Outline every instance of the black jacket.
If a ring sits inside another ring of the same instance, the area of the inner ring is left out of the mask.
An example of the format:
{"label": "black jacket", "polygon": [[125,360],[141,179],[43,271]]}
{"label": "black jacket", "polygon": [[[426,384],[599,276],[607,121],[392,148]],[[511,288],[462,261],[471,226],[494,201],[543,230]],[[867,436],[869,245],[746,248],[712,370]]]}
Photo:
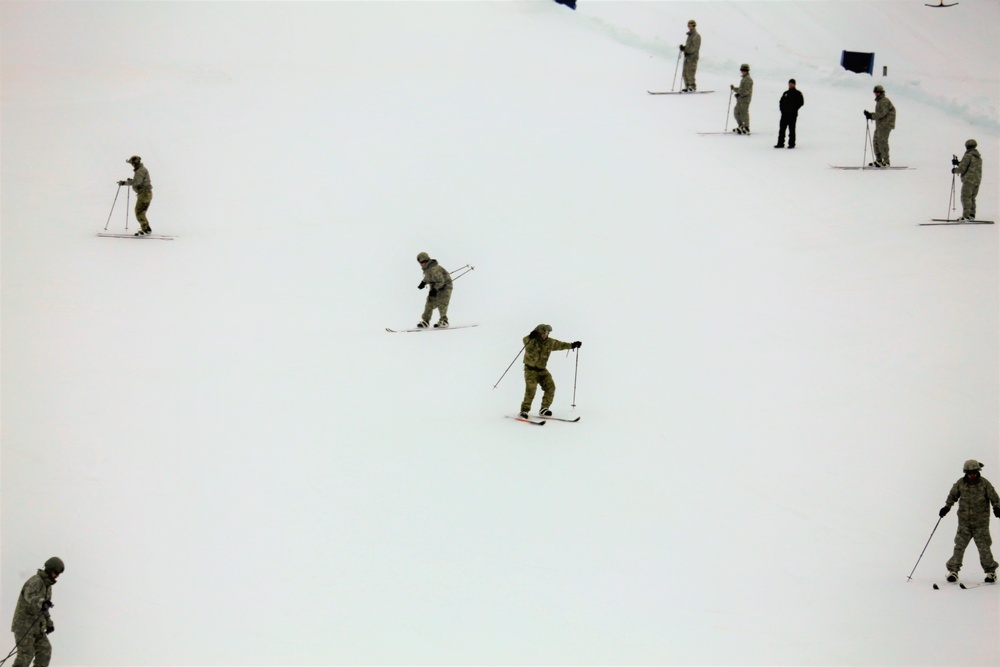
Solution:
{"label": "black jacket", "polygon": [[783,116],[797,116],[798,111],[804,104],[804,98],[801,92],[796,89],[788,89],[782,95],[779,102],[779,108]]}

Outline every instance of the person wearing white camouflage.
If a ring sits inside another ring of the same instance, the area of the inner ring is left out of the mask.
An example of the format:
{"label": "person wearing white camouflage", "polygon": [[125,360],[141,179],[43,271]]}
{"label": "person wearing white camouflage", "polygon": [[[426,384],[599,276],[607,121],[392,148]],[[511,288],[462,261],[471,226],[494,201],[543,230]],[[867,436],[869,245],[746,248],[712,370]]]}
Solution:
{"label": "person wearing white camouflage", "polygon": [[44,567],[26,581],[22,588],[16,604],[11,629],[15,637],[17,657],[12,667],[28,667],[33,664],[37,667],[47,667],[51,661],[52,647],[47,636],[54,631],[54,624],[48,611],[54,606],[51,601],[52,587],[65,568],[63,561],[57,557],[52,557],[45,562]]}
{"label": "person wearing white camouflage", "polygon": [[696,92],[696,73],[700,50],[701,41],[701,37],[696,28],[696,21],[692,19],[687,22],[688,29],[686,43],[679,45],[680,50],[684,56],[684,63],[682,73],[684,87],[681,92]]}
{"label": "person wearing white camouflage", "polygon": [[750,68],[748,64],[744,63],[740,67],[741,75],[741,80],[738,88],[731,85],[731,89],[734,93],[736,98],[736,104],[734,110],[734,116],[738,126],[732,130],[739,134],[750,134],[750,129],[749,125],[750,121],[749,106],[752,98],[753,88],[753,81],[749,74]]}
{"label": "person wearing white camouflage", "polygon": [[982,176],[982,157],[977,148],[977,140],[970,139],[965,142],[966,151],[961,161],[954,156],[952,173],[959,175],[962,182],[961,199],[963,207],[963,215],[959,220],[974,221],[976,212],[976,200]]}
{"label": "person wearing white camouflage", "polygon": [[429,286],[429,290],[421,320],[417,325],[418,328],[428,328],[434,309],[439,311],[439,321],[434,324],[434,328],[445,328],[449,326],[447,314],[452,292],[452,279],[449,273],[425,252],[421,252],[417,255],[417,260],[423,271],[423,280],[419,283],[418,288],[423,289]]}
{"label": "person wearing white camouflage", "polygon": [[543,394],[539,415],[544,416],[552,416],[550,408],[553,401],[556,387],[550,372],[546,368],[549,357],[552,351],[579,349],[583,342],[577,341],[570,343],[548,337],[553,328],[547,324],[538,324],[524,339],[524,375],[526,388],[518,416],[527,418],[539,385],[543,388]]}
{"label": "person wearing white camouflage", "polygon": [[963,466],[963,477],[953,485],[946,499],[946,503],[939,512],[939,516],[943,518],[955,503],[959,502],[958,517],[958,527],[953,555],[946,563],[949,572],[947,578],[951,582],[957,581],[959,572],[962,566],[964,553],[970,541],[975,541],[979,554],[981,566],[986,574],[985,583],[995,583],[998,564],[991,553],[990,516],[990,506],[996,518],[1000,518],[1000,497],[993,486],[980,472],[984,465],[976,460],[967,460]]}
{"label": "person wearing white camouflage", "polygon": [[873,143],[874,161],[867,166],[880,167],[890,167],[889,135],[895,127],[896,110],[893,104],[885,95],[884,87],[880,84],[873,87],[876,103],[875,112],[864,111],[865,117],[869,120],[875,120],[876,126],[872,137]]}

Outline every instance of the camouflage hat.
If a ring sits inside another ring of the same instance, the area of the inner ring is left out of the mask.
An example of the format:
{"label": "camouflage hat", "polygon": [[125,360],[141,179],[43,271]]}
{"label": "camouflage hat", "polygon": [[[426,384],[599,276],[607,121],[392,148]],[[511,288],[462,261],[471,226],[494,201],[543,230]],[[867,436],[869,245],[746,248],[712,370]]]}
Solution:
{"label": "camouflage hat", "polygon": [[878,84],[874,86],[873,91],[875,93],[883,93],[885,92],[884,87],[880,84]]}
{"label": "camouflage hat", "polygon": [[534,331],[540,333],[544,333],[549,334],[552,330],[551,325],[545,324],[540,324],[535,327]]}
{"label": "camouflage hat", "polygon": [[976,148],[978,144],[976,140],[974,139],[970,139],[965,142],[965,147],[968,148]]}
{"label": "camouflage hat", "polygon": [[133,155],[125,161],[130,164],[140,163],[141,161],[141,157],[137,155]]}
{"label": "camouflage hat", "polygon": [[742,63],[740,67],[740,71],[745,71],[749,72],[750,68],[749,64],[745,63]]}
{"label": "camouflage hat", "polygon": [[695,20],[693,19],[692,19],[688,21],[687,25],[690,26],[695,27],[697,24]]}
{"label": "camouflage hat", "polygon": [[425,252],[420,252],[417,256],[417,262],[422,263],[430,261],[430,256]]}
{"label": "camouflage hat", "polygon": [[52,557],[47,560],[44,565],[44,569],[47,571],[54,571],[61,574],[65,569],[64,563],[60,558],[56,557]]}
{"label": "camouflage hat", "polygon": [[965,461],[963,468],[963,472],[970,472],[977,471],[981,470],[984,466],[984,464],[972,459]]}

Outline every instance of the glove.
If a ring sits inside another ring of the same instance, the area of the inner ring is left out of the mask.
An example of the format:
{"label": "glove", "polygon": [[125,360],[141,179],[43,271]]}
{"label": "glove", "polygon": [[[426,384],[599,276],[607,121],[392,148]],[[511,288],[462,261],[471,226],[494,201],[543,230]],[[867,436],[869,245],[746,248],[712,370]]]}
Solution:
{"label": "glove", "polygon": [[939,512],[939,517],[943,517],[948,514],[950,510],[950,506],[943,506]]}
{"label": "glove", "polygon": [[958,156],[953,156],[952,160],[952,164],[957,167],[960,163],[957,157]]}
{"label": "glove", "polygon": [[54,604],[49,600],[44,600],[41,605],[42,611],[46,611],[54,607]]}
{"label": "glove", "polygon": [[582,342],[580,341],[576,341],[571,344],[571,349],[577,349],[581,347],[582,346]]}
{"label": "glove", "polygon": [[731,90],[735,92],[738,89],[733,85],[731,85]]}
{"label": "glove", "polygon": [[426,282],[422,281],[421,281],[418,286],[418,289],[424,289],[426,286]]}
{"label": "glove", "polygon": [[684,49],[684,45],[682,44],[680,45],[679,46],[679,50],[683,51]]}
{"label": "glove", "polygon": [[528,337],[535,340],[540,339],[540,335],[538,331],[534,330],[532,330],[528,335]]}
{"label": "glove", "polygon": [[432,287],[429,291],[429,296],[432,297],[436,297],[438,293],[438,290]]}
{"label": "glove", "polygon": [[994,507],[993,510],[994,515],[998,518],[1000,518],[1000,507]]}
{"label": "glove", "polygon": [[46,629],[46,634],[50,634],[55,631],[54,630],[54,624],[49,624]]}
{"label": "glove", "polygon": [[116,183],[120,186],[122,186],[126,185],[126,181],[124,180],[120,180]]}
{"label": "glove", "polygon": [[865,115],[866,119],[871,120],[873,116],[873,114],[867,110],[864,111],[864,117]]}

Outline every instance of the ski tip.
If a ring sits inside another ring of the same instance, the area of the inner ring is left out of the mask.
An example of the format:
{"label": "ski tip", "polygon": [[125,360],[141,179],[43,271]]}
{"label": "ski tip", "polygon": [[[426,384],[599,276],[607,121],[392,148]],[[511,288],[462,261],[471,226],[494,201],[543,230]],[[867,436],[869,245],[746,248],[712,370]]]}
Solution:
{"label": "ski tip", "polygon": [[964,583],[960,583],[959,586],[962,589],[967,589],[967,588]]}
{"label": "ski tip", "polygon": [[936,583],[932,585],[934,590],[939,590],[939,586]]}

